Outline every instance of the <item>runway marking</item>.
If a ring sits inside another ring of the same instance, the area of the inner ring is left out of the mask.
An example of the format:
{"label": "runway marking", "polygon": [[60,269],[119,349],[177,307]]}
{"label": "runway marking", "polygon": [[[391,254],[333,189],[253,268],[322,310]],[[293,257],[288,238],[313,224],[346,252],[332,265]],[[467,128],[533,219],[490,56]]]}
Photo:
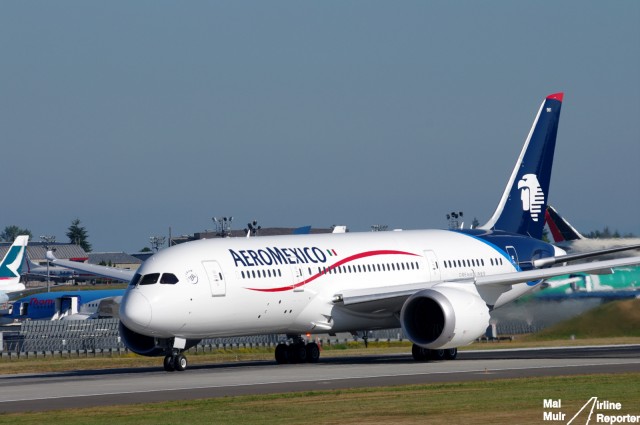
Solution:
{"label": "runway marking", "polygon": [[304,379],[298,380],[255,382],[239,384],[232,384],[189,387],[182,387],[145,390],[110,392],[55,396],[35,398],[26,398],[6,400],[0,401],[0,404],[5,403],[31,401],[52,400],[73,398],[122,395],[159,393],[173,391],[196,390],[222,388],[233,388],[247,386],[259,386],[279,384],[294,384],[316,382],[326,385],[336,381],[349,380],[363,380],[368,379],[413,376],[457,374],[472,374],[487,373],[494,374],[498,372],[535,370],[540,369],[548,369],[623,365],[634,364],[640,364],[640,360],[630,359],[630,361],[617,362],[613,363],[597,363],[535,366],[518,368],[501,368],[446,371],[421,372],[417,373],[407,373],[338,377],[334,378],[312,379]]}

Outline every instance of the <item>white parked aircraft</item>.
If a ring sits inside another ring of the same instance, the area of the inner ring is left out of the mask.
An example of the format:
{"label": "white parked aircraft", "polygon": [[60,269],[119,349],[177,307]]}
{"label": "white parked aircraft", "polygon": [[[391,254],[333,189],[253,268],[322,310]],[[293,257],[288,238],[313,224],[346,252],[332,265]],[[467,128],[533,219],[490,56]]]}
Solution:
{"label": "white parked aircraft", "polygon": [[[188,361],[182,353],[203,338],[274,333],[285,333],[290,340],[277,346],[275,356],[279,363],[319,360],[319,347],[314,343],[305,343],[300,334],[357,331],[401,327],[414,344],[412,352],[416,361],[431,358],[455,359],[458,346],[469,344],[484,333],[489,324],[489,312],[531,291],[543,278],[573,272],[640,262],[640,257],[569,266],[549,267],[575,258],[541,239],[559,117],[564,94],[558,93],[547,97],[542,104],[496,211],[487,224],[478,229],[377,232],[199,240],[167,248],[152,256],[133,274],[120,306],[120,333],[125,344],[136,353],[149,356],[164,356],[164,370],[185,370]],[[98,273],[114,278],[119,277],[102,268]],[[579,254],[580,258],[596,254]]]}
{"label": "white parked aircraft", "polygon": [[24,256],[29,239],[29,235],[19,235],[14,241],[0,263],[0,313],[5,313],[9,307],[8,303],[10,299],[9,294],[20,292],[25,290],[25,285],[20,282],[21,270]]}

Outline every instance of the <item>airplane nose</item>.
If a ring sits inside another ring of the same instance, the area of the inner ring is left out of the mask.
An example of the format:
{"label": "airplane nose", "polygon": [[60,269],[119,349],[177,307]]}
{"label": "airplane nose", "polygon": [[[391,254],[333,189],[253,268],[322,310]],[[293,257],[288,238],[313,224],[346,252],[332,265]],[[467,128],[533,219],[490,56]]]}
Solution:
{"label": "airplane nose", "polygon": [[146,328],[150,324],[152,317],[152,311],[151,306],[147,298],[143,295],[136,291],[128,294],[123,301],[120,311],[120,318],[126,326],[133,329],[140,328]]}

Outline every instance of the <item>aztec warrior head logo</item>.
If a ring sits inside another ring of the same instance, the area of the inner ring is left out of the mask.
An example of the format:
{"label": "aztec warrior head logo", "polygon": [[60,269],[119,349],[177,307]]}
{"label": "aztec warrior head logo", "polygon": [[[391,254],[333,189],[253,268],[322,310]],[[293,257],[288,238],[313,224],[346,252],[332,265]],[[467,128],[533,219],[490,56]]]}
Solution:
{"label": "aztec warrior head logo", "polygon": [[521,198],[523,211],[530,211],[531,217],[533,221],[537,222],[542,208],[541,208],[544,203],[544,194],[540,186],[540,184],[535,174],[525,174],[518,183],[518,187],[521,191]]}

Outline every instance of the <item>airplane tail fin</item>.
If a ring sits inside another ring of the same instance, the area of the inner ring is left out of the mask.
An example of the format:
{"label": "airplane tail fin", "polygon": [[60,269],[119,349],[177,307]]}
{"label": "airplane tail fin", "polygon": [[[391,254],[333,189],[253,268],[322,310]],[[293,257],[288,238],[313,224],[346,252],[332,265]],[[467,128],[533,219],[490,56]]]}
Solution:
{"label": "airplane tail fin", "polygon": [[553,238],[556,243],[568,241],[572,241],[581,239],[585,239],[568,221],[559,215],[555,209],[550,204],[547,208],[545,216],[547,224],[551,232]]}
{"label": "airplane tail fin", "polygon": [[25,252],[29,237],[28,235],[19,235],[15,240],[7,252],[0,265],[0,290],[9,285],[19,282]]}
{"label": "airplane tail fin", "polygon": [[556,93],[546,97],[540,108],[497,208],[493,215],[487,223],[480,228],[485,229],[493,229],[526,235],[541,239],[545,220],[544,215],[547,205],[553,159],[560,113],[563,99],[563,93]]}

